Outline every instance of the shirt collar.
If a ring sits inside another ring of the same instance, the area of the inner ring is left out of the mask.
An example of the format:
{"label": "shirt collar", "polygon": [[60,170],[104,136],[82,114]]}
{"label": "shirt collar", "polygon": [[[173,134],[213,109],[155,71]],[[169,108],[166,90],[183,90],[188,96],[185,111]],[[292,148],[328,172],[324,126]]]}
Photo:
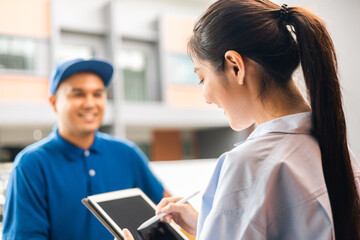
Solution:
{"label": "shirt collar", "polygon": [[[311,128],[311,112],[302,112],[304,113],[293,114],[282,117],[260,124],[249,136],[246,141],[265,135],[269,133],[278,133],[301,134],[310,134]],[[237,143],[236,142],[235,146],[241,145],[244,141],[241,142]]]}
{"label": "shirt collar", "polygon": [[88,149],[83,149],[74,145],[68,141],[63,138],[59,133],[58,129],[57,125],[53,127],[52,133],[56,142],[60,147],[59,149],[65,154],[70,157],[71,160],[76,160],[81,159],[81,156],[84,156],[85,152],[88,151],[91,153],[96,153],[100,152],[100,140],[98,131],[95,132],[95,136],[94,141],[90,148]]}

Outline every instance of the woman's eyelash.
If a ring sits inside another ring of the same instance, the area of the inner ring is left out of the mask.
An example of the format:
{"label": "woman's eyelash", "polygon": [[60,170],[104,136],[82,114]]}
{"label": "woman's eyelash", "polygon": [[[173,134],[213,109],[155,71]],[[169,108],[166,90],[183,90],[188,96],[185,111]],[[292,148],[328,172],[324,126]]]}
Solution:
{"label": "woman's eyelash", "polygon": [[202,85],[204,80],[203,79],[199,81],[199,85]]}

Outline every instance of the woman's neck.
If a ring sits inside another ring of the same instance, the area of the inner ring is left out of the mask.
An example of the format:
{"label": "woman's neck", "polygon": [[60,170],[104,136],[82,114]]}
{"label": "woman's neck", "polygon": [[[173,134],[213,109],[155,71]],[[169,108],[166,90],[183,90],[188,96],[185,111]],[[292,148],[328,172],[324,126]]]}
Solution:
{"label": "woman's neck", "polygon": [[284,116],[304,112],[310,112],[311,109],[298,89],[293,81],[291,81],[286,89],[274,88],[275,90],[268,92],[271,93],[264,98],[265,99],[259,100],[258,104],[259,108],[258,114],[256,117],[255,121],[259,124],[278,118]]}

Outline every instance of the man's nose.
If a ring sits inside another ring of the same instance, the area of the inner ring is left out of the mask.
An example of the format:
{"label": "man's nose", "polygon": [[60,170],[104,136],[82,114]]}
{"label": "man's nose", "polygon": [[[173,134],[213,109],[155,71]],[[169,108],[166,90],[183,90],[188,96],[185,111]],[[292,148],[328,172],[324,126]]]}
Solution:
{"label": "man's nose", "polygon": [[85,97],[84,105],[88,107],[94,106],[96,102],[95,97],[90,94]]}

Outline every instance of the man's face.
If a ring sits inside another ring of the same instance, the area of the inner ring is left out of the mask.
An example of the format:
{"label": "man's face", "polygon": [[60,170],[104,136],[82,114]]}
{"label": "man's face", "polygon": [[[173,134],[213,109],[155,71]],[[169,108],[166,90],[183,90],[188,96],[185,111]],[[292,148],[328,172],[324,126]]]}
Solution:
{"label": "man's face", "polygon": [[55,95],[51,96],[50,99],[51,104],[58,116],[59,131],[63,134],[74,136],[84,136],[93,134],[100,126],[103,118],[105,103],[106,105],[106,96],[104,84],[100,77],[93,73],[86,72],[82,73],[77,73],[69,77],[60,84]]}

